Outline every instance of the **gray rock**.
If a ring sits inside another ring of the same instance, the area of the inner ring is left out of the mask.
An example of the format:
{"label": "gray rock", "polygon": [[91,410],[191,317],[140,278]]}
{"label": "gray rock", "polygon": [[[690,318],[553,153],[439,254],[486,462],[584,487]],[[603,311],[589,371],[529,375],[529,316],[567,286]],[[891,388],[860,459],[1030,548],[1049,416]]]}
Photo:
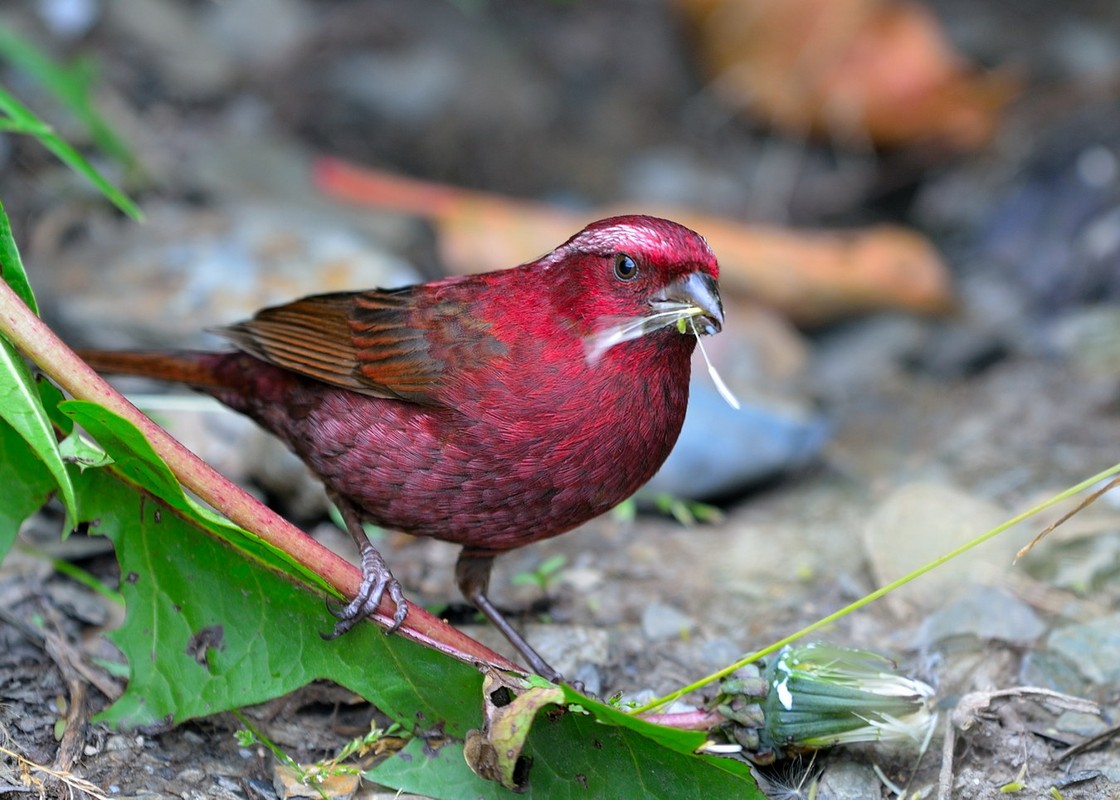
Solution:
{"label": "gray rock", "polygon": [[230,59],[238,63],[266,66],[285,60],[309,32],[315,29],[308,6],[298,0],[239,0],[234,3],[215,3],[205,8],[202,25],[209,39],[219,44]]}
{"label": "gray rock", "polygon": [[[934,483],[915,483],[897,489],[871,511],[864,529],[864,543],[878,584],[886,584],[952,550],[1004,521],[1008,515],[996,506],[953,487]],[[1011,532],[1005,533],[954,559],[951,564],[928,573],[887,596],[886,603],[897,613],[902,614],[911,609],[931,610],[942,607],[956,592],[980,582],[995,583],[1008,572],[1019,543]]]}
{"label": "gray rock", "polygon": [[1099,684],[1120,684],[1120,613],[1115,613],[1087,623],[1067,626],[1054,630],[1047,639],[1047,647],[1064,655],[1087,678]]}
{"label": "gray rock", "polygon": [[683,498],[700,499],[733,492],[807,465],[819,455],[831,432],[829,423],[820,415],[800,410],[748,405],[736,410],[728,406],[704,374],[693,379],[686,418],[676,446],[657,474],[643,489],[643,495],[664,493]]}
{"label": "gray rock", "polygon": [[[609,650],[610,638],[607,630],[588,626],[533,623],[520,626],[521,631],[532,647],[552,666],[567,678],[582,680],[589,689],[595,680],[601,681],[597,667],[609,663]],[[492,625],[471,626],[461,626],[466,633],[496,651],[520,662],[520,657],[514,652],[508,642]]]}
{"label": "gray rock", "polygon": [[663,467],[643,489],[642,496],[664,493],[679,498],[701,499],[721,495],[727,495],[802,467],[817,458],[831,435],[830,425],[804,393],[802,377],[810,358],[806,341],[785,321],[729,297],[725,299],[726,324],[720,335],[704,340],[704,348],[722,378],[743,407],[734,410],[716,389],[701,351],[693,357],[690,402],[679,440]]}
{"label": "gray rock", "polygon": [[957,601],[937,610],[923,621],[915,647],[925,648],[939,641],[956,636],[971,635],[983,640],[999,640],[1024,645],[1032,643],[1046,631],[1046,625],[1030,607],[1005,589],[982,585],[978,585],[967,590]]}
{"label": "gray rock", "polygon": [[687,615],[673,607],[664,604],[656,603],[646,607],[642,614],[641,625],[643,633],[647,639],[654,641],[681,638],[695,627],[695,621]]}
{"label": "gray rock", "polygon": [[1085,680],[1073,663],[1061,653],[1045,649],[1028,652],[1024,657],[1019,672],[1021,685],[1042,687],[1077,696],[1084,692]]}
{"label": "gray rock", "polygon": [[1071,711],[1066,711],[1061,714],[1055,722],[1055,727],[1061,731],[1087,737],[1092,737],[1108,729],[1109,725],[1100,715]]}
{"label": "gray rock", "polygon": [[[1074,360],[1077,365],[1089,373],[1108,371],[1114,373],[1120,370],[1120,303],[1105,303],[1100,305],[1077,307],[1056,320],[1044,331],[1047,342],[1056,350]],[[1120,211],[1113,215],[1120,227]],[[1120,237],[1120,229],[1114,234]]]}
{"label": "gray rock", "polygon": [[819,780],[819,800],[865,800],[881,796],[881,784],[871,767],[853,762],[838,762],[829,765]]}
{"label": "gray rock", "polygon": [[700,646],[699,655],[702,662],[707,665],[717,668],[721,668],[737,661],[744,654],[744,649],[728,638],[718,637],[703,642]]}

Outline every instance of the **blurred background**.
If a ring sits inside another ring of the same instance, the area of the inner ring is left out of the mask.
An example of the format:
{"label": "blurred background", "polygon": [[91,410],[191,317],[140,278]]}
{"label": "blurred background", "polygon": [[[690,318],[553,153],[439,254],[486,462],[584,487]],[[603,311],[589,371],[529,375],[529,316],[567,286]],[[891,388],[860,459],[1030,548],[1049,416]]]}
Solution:
{"label": "blurred background", "polygon": [[[1120,432],[1120,9],[1114,1],[662,0],[519,2],[512,0],[8,0],[0,10],[0,84],[45,118],[143,206],[144,224],[125,219],[31,139],[0,134],[0,189],[46,318],[72,342],[102,346],[217,346],[202,330],[307,293],[410,283],[450,273],[510,267],[546,252],[590,220],[620,211],[671,215],[708,237],[721,263],[728,328],[707,343],[716,366],[746,408],[733,413],[701,367],[694,371],[693,408],[677,451],[636,507],[503,558],[494,583],[505,606],[530,609],[531,637],[562,672],[582,678],[592,691],[670,689],[845,603],[1118,459]],[[1050,519],[1019,529],[827,632],[833,641],[894,653],[951,696],[972,688],[1033,684],[1094,697],[1115,715],[1120,704],[1120,510],[1105,497],[1015,568],[1011,555]],[[157,398],[148,386],[126,383],[191,447],[329,541],[344,542],[325,520],[323,496],[301,467],[244,421],[201,401]],[[409,591],[435,605],[453,602],[451,546],[387,534],[388,560]],[[1120,779],[1120,753],[1113,744],[1084,767],[1098,773],[1066,797],[1106,797]],[[966,765],[985,779],[1018,763],[995,747]],[[1072,737],[1116,721],[1050,720]]]}

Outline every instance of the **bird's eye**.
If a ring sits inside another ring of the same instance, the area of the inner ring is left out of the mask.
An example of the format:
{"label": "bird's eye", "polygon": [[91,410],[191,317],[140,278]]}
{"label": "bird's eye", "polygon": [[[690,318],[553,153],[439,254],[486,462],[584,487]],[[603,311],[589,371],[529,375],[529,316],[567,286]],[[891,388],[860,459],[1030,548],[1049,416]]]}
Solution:
{"label": "bird's eye", "polygon": [[638,273],[638,266],[636,262],[632,257],[625,253],[617,253],[614,258],[614,275],[620,280],[625,281],[629,281],[635,278]]}

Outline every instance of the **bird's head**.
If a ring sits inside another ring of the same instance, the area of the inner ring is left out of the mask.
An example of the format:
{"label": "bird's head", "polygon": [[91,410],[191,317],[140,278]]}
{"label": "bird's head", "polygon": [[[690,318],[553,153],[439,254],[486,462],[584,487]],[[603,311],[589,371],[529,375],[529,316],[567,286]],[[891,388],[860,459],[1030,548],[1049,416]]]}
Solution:
{"label": "bird's head", "polygon": [[670,220],[632,214],[593,222],[539,262],[538,267],[556,275],[550,279],[558,312],[572,321],[583,338],[589,362],[596,362],[615,345],[652,334],[692,336],[719,332],[723,323],[723,311],[718,288],[718,264],[710,248],[699,234]]}

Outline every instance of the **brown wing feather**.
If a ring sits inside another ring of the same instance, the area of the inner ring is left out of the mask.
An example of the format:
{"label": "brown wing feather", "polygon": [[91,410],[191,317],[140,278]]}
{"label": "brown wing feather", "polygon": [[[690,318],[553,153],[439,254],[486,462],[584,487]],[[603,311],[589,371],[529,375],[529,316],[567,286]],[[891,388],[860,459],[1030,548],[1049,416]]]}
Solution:
{"label": "brown wing feather", "polygon": [[488,353],[493,353],[495,343],[483,324],[463,329],[459,304],[424,293],[424,287],[409,287],[398,290],[336,293],[310,296],[286,305],[264,309],[251,320],[216,331],[243,350],[270,363],[336,386],[374,396],[401,399],[424,404],[436,404],[450,362],[457,369],[470,368]]}
{"label": "brown wing feather", "polygon": [[367,384],[389,387],[396,395],[421,402],[431,398],[431,394],[439,385],[446,363],[432,356],[429,340],[442,321],[427,303],[420,303],[416,292],[410,290],[394,292],[367,292],[356,297],[350,322],[353,345],[355,349],[358,374]]}

